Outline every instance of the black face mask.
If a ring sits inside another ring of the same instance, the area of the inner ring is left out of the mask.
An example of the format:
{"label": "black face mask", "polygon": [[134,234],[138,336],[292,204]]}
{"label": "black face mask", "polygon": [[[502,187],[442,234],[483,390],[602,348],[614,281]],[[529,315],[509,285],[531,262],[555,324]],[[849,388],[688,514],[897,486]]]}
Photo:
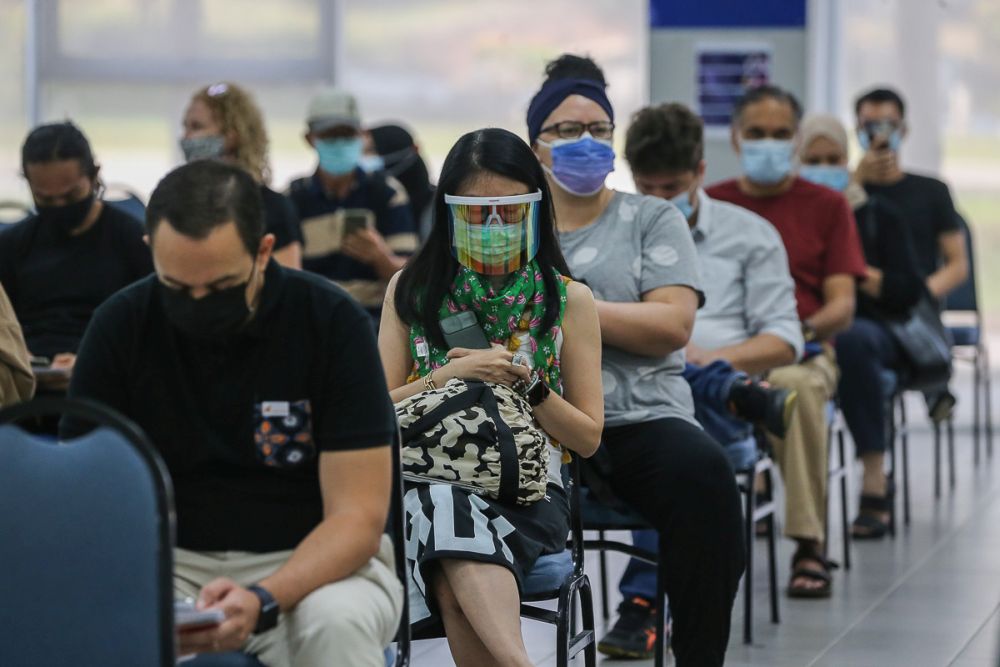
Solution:
{"label": "black face mask", "polygon": [[194,299],[184,290],[172,289],[161,284],[160,291],[163,305],[169,320],[182,334],[194,339],[219,341],[236,334],[246,326],[252,313],[246,302],[246,291],[256,271],[256,263],[248,280],[232,287],[214,291],[199,299]]}
{"label": "black face mask", "polygon": [[79,201],[64,205],[54,206],[48,206],[36,205],[38,217],[42,224],[50,226],[58,232],[68,236],[72,231],[81,225],[93,206],[95,196],[92,191],[87,197]]}

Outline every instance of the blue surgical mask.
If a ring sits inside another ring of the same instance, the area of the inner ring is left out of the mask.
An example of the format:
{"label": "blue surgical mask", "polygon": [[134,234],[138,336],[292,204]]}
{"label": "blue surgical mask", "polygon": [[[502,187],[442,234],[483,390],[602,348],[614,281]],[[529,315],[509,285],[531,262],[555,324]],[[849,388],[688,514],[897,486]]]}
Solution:
{"label": "blue surgical mask", "polygon": [[225,138],[221,135],[208,135],[198,137],[182,138],[180,141],[180,146],[186,162],[201,159],[217,159],[223,156],[225,149]]}
{"label": "blue surgical mask", "polygon": [[[895,129],[888,135],[888,148],[894,152],[898,152],[902,139],[902,135],[900,129]],[[861,149],[866,152],[871,148],[871,139],[868,133],[865,129],[859,129],[857,135],[859,144]]]}
{"label": "blue surgical mask", "polygon": [[694,211],[694,207],[691,201],[691,193],[688,191],[683,191],[669,200],[680,210],[680,211],[684,216],[689,221]]}
{"label": "blue surgical mask", "polygon": [[850,181],[850,173],[846,167],[829,165],[803,165],[799,171],[799,175],[804,179],[816,184],[830,188],[839,192],[843,192],[847,187]]}
{"label": "blue surgical mask", "polygon": [[576,139],[558,139],[550,143],[538,139],[539,145],[551,148],[552,164],[551,169],[543,165],[543,169],[552,176],[557,185],[570,194],[578,196],[591,196],[599,192],[603,188],[606,177],[614,168],[615,153],[610,140],[596,140],[587,133]]}
{"label": "blue surgical mask", "polygon": [[359,164],[362,170],[368,173],[372,173],[386,169],[383,157],[379,155],[365,154],[360,157]]}
{"label": "blue surgical mask", "polygon": [[762,139],[758,140],[744,140],[740,142],[740,157],[743,173],[753,183],[764,185],[776,185],[785,179],[791,171],[794,146],[791,140]]}
{"label": "blue surgical mask", "polygon": [[315,141],[315,148],[319,157],[319,166],[326,173],[337,176],[351,173],[359,164],[363,149],[363,143],[360,137],[332,139],[324,139]]}

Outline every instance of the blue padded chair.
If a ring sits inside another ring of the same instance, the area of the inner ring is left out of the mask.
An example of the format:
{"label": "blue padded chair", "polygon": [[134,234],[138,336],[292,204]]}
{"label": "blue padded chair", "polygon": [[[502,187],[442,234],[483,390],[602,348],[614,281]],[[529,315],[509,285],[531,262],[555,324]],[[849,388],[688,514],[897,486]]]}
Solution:
{"label": "blue padded chair", "polygon": [[[570,661],[583,651],[585,667],[596,667],[596,642],[591,585],[588,577],[584,572],[584,545],[580,510],[579,461],[575,453],[567,475],[563,475],[570,502],[570,534],[567,549],[557,554],[543,555],[536,562],[523,583],[520,615],[524,617],[556,626],[557,642],[556,666],[567,667]],[[443,636],[441,627],[429,627],[412,636],[417,640],[439,638]],[[541,607],[536,603],[557,600],[556,610]],[[582,617],[582,626],[578,633],[576,627],[576,611],[578,607]]]}
{"label": "blue padded chair", "polygon": [[[983,332],[982,315],[978,304],[975,265],[975,248],[971,230],[964,218],[958,216],[965,239],[969,266],[969,278],[945,298],[944,312],[970,314],[974,317],[972,325],[948,327],[953,341],[953,358],[958,361],[970,363],[973,370],[973,430],[974,464],[978,466],[980,459],[980,435],[985,431],[987,457],[992,457],[992,435],[991,380],[988,350]],[[953,423],[949,418],[948,425],[949,438],[953,438]]]}
{"label": "blue padded chair", "polygon": [[[0,608],[0,663],[6,667],[31,667],[82,662],[98,665],[143,665],[172,667],[175,661],[172,576],[173,504],[171,487],[165,466],[141,430],[131,422],[97,403],[50,398],[19,404],[0,412],[0,449],[4,452],[0,471],[0,533],[4,540],[0,582],[4,602]],[[30,435],[15,424],[26,420],[60,414],[98,425],[90,434],[62,444]]]}
{"label": "blue padded chair", "polygon": [[[736,471],[738,487],[744,498],[744,527],[747,550],[747,565],[744,577],[744,620],[743,635],[745,644],[752,644],[753,604],[753,574],[752,555],[756,522],[764,521],[768,544],[770,598],[772,623],[780,623],[777,586],[775,505],[773,498],[773,460],[758,447],[753,437],[726,447],[726,451]],[[607,622],[610,618],[606,551],[620,552],[657,567],[656,601],[665,600],[665,578],[658,555],[628,543],[607,539],[605,533],[614,530],[655,530],[644,518],[621,503],[614,507],[602,502],[587,488],[581,493],[583,529],[598,532],[598,540],[584,540],[584,549],[598,551],[603,618]],[[664,631],[657,632],[653,663],[658,667],[664,664],[665,648]],[[757,474],[764,475],[766,500],[758,503],[754,480]],[[663,602],[656,605],[656,628],[665,628],[668,615]],[[666,547],[661,541],[659,551]]]}

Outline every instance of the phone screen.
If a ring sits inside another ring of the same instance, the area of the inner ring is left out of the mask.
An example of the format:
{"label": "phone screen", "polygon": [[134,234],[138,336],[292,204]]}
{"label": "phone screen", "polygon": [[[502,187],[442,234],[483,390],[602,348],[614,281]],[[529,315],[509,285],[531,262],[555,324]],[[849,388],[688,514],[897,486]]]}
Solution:
{"label": "phone screen", "polygon": [[370,228],[374,228],[374,215],[371,210],[363,209],[348,209],[344,211],[343,220],[343,238],[362,229]]}

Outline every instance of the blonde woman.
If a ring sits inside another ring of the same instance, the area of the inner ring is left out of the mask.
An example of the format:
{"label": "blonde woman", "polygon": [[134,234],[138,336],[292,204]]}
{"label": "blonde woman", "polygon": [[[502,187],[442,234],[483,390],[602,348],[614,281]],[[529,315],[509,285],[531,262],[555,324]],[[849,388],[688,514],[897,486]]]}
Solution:
{"label": "blonde woman", "polygon": [[217,83],[198,90],[192,97],[183,119],[183,133],[180,143],[186,161],[201,159],[219,159],[243,168],[259,183],[264,208],[266,233],[276,236],[274,258],[286,267],[301,269],[302,245],[298,217],[290,201],[283,195],[267,187],[271,177],[268,159],[268,139],[260,109],[247,91],[232,83]]}

